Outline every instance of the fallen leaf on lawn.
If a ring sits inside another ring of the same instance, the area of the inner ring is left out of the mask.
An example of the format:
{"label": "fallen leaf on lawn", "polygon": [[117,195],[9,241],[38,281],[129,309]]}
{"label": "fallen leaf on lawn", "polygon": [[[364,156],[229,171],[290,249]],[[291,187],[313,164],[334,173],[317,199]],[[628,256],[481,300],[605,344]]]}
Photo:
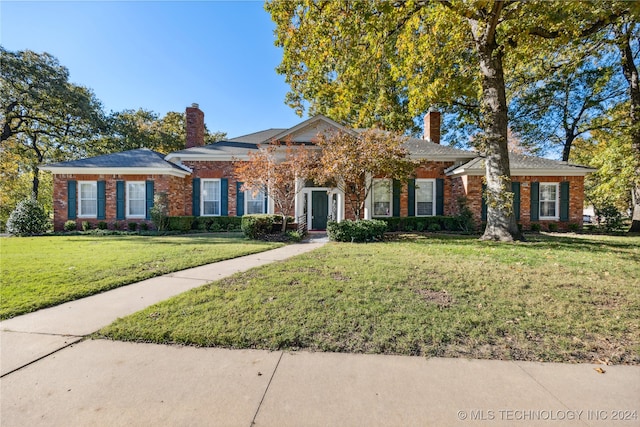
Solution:
{"label": "fallen leaf on lawn", "polygon": [[606,371],[603,369],[599,367],[598,368],[594,368],[595,371],[601,374],[604,374]]}

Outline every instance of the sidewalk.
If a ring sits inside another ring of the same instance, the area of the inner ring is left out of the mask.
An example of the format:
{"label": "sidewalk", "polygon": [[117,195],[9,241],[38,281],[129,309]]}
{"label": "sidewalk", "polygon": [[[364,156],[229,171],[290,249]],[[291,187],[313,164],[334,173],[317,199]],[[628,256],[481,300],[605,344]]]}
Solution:
{"label": "sidewalk", "polygon": [[[640,366],[610,366],[392,356],[202,348],[89,340],[83,338],[111,321],[176,294],[230,274],[306,252],[321,246],[321,242],[292,245],[266,252],[167,275],[66,304],[1,322],[0,426],[12,426],[338,426],[611,426],[640,426]],[[607,371],[601,375],[594,370],[598,366]]]}

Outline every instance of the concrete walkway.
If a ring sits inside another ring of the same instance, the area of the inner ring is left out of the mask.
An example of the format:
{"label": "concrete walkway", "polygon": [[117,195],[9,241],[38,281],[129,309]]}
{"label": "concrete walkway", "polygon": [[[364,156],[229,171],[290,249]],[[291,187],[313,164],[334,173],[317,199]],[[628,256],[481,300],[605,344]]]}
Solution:
{"label": "concrete walkway", "polygon": [[[167,275],[66,304],[0,322],[0,426],[273,426],[448,426],[463,425],[546,426],[640,426],[640,367],[545,363],[298,352],[278,352],[136,344],[83,338],[118,318],[176,294],[231,274],[312,250],[324,244],[313,241]],[[606,373],[599,373],[593,368],[603,368]]]}

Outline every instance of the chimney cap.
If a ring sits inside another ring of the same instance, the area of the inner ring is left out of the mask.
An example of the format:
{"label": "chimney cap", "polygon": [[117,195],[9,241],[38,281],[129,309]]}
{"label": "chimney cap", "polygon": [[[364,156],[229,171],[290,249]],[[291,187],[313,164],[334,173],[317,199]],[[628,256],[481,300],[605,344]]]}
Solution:
{"label": "chimney cap", "polygon": [[199,104],[197,103],[192,103],[191,106],[193,108],[199,108]]}

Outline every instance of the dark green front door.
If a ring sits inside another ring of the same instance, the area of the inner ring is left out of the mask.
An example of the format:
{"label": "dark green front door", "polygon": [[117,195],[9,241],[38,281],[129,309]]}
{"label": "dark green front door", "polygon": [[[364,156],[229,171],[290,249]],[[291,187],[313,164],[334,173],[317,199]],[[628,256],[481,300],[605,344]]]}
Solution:
{"label": "dark green front door", "polygon": [[312,191],[312,196],[311,198],[312,206],[311,210],[312,214],[312,219],[311,230],[325,230],[327,225],[328,207],[328,196],[326,191]]}

